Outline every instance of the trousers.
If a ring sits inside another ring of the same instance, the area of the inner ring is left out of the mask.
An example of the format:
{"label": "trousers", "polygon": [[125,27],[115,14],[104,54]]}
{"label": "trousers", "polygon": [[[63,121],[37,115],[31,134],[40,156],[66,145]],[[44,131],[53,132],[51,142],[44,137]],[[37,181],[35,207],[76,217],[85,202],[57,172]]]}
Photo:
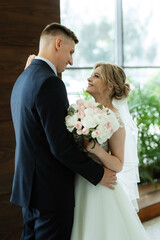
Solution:
{"label": "trousers", "polygon": [[70,240],[73,222],[73,211],[75,210],[59,211],[61,210],[56,211],[46,210],[41,210],[33,208],[22,208],[23,222],[23,231],[22,233],[21,240]]}

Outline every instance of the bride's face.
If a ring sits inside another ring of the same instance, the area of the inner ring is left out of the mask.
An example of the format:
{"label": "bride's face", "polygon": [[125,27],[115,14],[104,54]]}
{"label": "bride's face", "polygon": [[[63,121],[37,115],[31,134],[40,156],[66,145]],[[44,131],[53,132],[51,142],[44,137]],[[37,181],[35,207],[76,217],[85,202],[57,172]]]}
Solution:
{"label": "bride's face", "polygon": [[88,86],[86,90],[86,92],[87,92],[93,96],[94,98],[98,96],[103,96],[103,98],[105,93],[106,95],[107,89],[107,83],[102,79],[101,74],[101,67],[97,67],[96,70],[95,68],[92,74],[88,79]]}

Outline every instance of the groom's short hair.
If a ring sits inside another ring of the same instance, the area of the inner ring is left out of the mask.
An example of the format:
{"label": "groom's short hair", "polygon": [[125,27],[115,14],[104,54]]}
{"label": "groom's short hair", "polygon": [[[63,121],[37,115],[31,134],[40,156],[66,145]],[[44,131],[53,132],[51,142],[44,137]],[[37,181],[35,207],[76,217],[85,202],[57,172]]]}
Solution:
{"label": "groom's short hair", "polygon": [[75,33],[65,26],[58,23],[52,23],[48,25],[47,25],[42,32],[40,36],[40,39],[47,36],[52,36],[54,37],[61,34],[67,37],[72,39],[75,43],[76,45],[79,41],[77,37],[76,37]]}

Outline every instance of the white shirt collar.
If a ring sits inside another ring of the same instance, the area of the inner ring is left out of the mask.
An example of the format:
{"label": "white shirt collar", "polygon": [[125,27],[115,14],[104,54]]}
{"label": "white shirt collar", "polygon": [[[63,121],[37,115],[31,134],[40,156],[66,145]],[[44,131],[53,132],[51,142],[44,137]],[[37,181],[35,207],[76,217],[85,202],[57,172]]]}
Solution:
{"label": "white shirt collar", "polygon": [[49,65],[56,75],[57,77],[57,72],[55,67],[48,59],[38,56],[36,56],[35,59],[37,59],[41,60],[45,62]]}

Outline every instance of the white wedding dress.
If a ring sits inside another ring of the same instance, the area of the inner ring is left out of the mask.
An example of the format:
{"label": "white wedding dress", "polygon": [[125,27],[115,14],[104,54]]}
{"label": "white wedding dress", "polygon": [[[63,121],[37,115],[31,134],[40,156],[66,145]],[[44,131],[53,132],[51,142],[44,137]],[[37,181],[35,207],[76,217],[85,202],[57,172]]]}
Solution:
{"label": "white wedding dress", "polygon": [[148,240],[146,233],[141,223],[133,206],[119,183],[116,185],[115,190],[111,190],[108,188],[99,184],[96,187],[79,175],[77,175],[75,182],[75,199],[76,203],[74,217],[74,222],[72,232],[71,240]]}
{"label": "white wedding dress", "polygon": [[[100,184],[95,186],[81,176],[77,174],[75,181],[75,203],[74,222],[72,231],[71,240],[149,240],[149,239],[142,225],[134,207],[121,185],[120,181],[117,180],[117,185],[115,185],[115,190],[112,190]],[[95,161],[100,163],[96,156],[90,153],[91,158]],[[106,151],[108,148],[108,143],[101,145]]]}

